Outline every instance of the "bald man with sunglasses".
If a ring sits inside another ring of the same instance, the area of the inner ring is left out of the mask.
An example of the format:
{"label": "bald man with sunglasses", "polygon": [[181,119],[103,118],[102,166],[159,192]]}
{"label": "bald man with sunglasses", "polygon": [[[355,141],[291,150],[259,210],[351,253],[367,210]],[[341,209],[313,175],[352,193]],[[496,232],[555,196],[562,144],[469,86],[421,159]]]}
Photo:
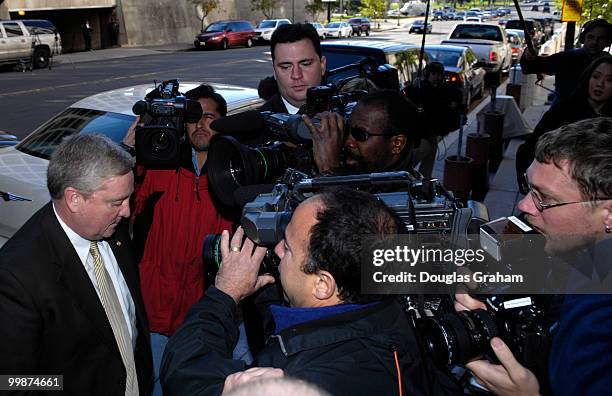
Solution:
{"label": "bald man with sunglasses", "polygon": [[381,90],[370,93],[362,98],[354,108],[347,122],[340,114],[328,112],[316,115],[320,120],[320,126],[314,124],[310,118],[303,116],[305,122],[312,132],[314,160],[321,175],[330,174],[364,173],[393,171],[407,171],[415,173],[411,165],[415,140],[420,138],[417,133],[418,127],[414,124],[417,117],[416,107],[399,92],[392,90]]}

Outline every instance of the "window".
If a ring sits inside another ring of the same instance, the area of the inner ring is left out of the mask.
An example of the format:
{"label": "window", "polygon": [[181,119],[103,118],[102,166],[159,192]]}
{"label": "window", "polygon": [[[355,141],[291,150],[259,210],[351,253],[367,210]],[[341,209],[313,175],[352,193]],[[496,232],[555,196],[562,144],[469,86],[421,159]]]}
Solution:
{"label": "window", "polygon": [[63,139],[76,133],[98,133],[109,137],[117,143],[121,142],[131,124],[135,117],[116,113],[112,113],[94,110],[75,108],[68,108],[61,113],[44,124],[19,144],[16,148],[20,151],[40,158],[49,159],[52,154]]}
{"label": "window", "polygon": [[7,37],[19,37],[23,36],[23,33],[20,26],[16,23],[5,23],[3,24]]}
{"label": "window", "polygon": [[279,26],[283,25],[290,24],[290,22],[286,21],[280,21],[279,24]]}
{"label": "window", "polygon": [[494,26],[482,25],[457,25],[450,38],[453,39],[480,39],[496,41],[502,41],[503,37],[501,31],[498,27]]}

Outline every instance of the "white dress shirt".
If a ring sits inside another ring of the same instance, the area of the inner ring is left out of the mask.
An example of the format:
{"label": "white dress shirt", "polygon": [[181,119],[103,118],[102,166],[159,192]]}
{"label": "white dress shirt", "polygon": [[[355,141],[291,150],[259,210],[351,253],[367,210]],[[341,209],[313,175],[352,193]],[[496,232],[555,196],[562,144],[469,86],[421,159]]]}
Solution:
{"label": "white dress shirt", "polygon": [[[131,338],[133,348],[135,348],[137,335],[135,307],[131,294],[109,244],[105,241],[97,241],[99,250],[101,256],[105,267],[111,279],[120,304],[123,315],[126,321]],[[54,212],[62,228],[68,237],[83,265],[100,299],[100,294],[95,275],[93,259],[89,252],[91,241],[84,239],[63,222],[53,205]]]}

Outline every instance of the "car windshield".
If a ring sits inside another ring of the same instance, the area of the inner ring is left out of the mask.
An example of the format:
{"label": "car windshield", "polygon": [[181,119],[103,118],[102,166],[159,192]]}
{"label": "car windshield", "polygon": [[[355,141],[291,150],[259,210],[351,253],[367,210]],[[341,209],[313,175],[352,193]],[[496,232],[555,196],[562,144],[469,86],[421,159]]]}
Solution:
{"label": "car windshield", "polygon": [[263,21],[259,24],[258,28],[274,28],[276,25],[276,21]]}
{"label": "car windshield", "polygon": [[44,124],[23,140],[16,148],[24,153],[45,159],[49,159],[52,154],[63,139],[76,133],[80,133],[101,134],[107,136],[117,143],[121,142],[127,131],[134,120],[135,116],[78,108],[68,108]]}
{"label": "car windshield", "polygon": [[502,37],[500,29],[495,26],[481,25],[457,25],[450,38],[453,39],[478,39],[498,41],[502,41]]}
{"label": "car windshield", "polygon": [[458,67],[459,62],[460,58],[460,53],[458,52],[451,51],[435,50],[427,49],[426,52],[429,58],[429,62],[436,61],[441,63],[447,67]]}
{"label": "car windshield", "polygon": [[424,20],[418,20],[414,22],[413,25],[424,25]]}
{"label": "car windshield", "polygon": [[335,28],[340,27],[340,23],[336,22],[332,23],[330,23],[326,26],[329,28]]}
{"label": "car windshield", "polygon": [[361,20],[359,19],[349,19],[349,21],[347,22],[352,23],[361,23]]}
{"label": "car windshield", "polygon": [[224,23],[213,23],[206,28],[205,32],[221,32],[226,30],[228,26],[228,24]]}

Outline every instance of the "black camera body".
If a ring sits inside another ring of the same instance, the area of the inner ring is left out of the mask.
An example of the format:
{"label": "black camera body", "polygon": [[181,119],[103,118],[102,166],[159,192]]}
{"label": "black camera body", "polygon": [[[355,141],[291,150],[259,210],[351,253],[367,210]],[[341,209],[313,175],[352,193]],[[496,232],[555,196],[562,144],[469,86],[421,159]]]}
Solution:
{"label": "black camera body", "polygon": [[180,147],[185,138],[185,122],[193,123],[198,122],[202,115],[201,105],[196,101],[185,98],[179,91],[179,84],[177,80],[170,80],[161,83],[142,100],[137,102],[133,107],[133,112],[141,117],[141,122],[145,125],[137,127],[135,132],[136,140],[136,158],[139,163],[152,167],[169,167],[177,165],[180,159]]}
{"label": "black camera body", "polygon": [[[322,189],[341,186],[371,191],[372,189],[394,187],[399,188],[403,191],[389,193],[385,192],[373,194],[398,214],[404,223],[407,233],[444,234],[450,238],[465,235],[472,216],[472,209],[462,208],[451,195],[441,185],[436,179],[420,179],[408,172],[391,172],[312,178],[296,169],[288,168],[278,183],[273,186],[271,192],[259,194],[254,200],[245,204],[242,212],[241,223],[247,237],[259,245],[273,248],[284,236],[284,231],[298,205]],[[221,261],[218,234],[206,236],[204,245],[203,256],[208,280],[213,281]],[[272,253],[262,263],[262,271],[274,274],[278,262]]]}

